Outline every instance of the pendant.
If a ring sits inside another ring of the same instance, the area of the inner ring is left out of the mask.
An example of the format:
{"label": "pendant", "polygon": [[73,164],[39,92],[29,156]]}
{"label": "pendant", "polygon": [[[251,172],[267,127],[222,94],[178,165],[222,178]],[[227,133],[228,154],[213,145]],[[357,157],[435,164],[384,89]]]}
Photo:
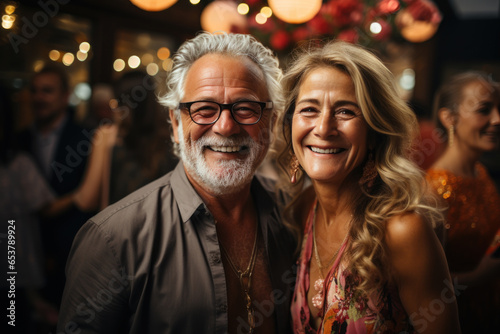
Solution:
{"label": "pendant", "polygon": [[314,288],[317,292],[317,293],[314,297],[313,295],[312,302],[313,306],[314,306],[319,309],[322,309],[323,303],[323,290],[324,280],[320,278],[316,280],[314,284]]}
{"label": "pendant", "polygon": [[254,311],[252,307],[252,302],[250,296],[246,290],[245,291],[247,302],[246,308],[247,310],[247,318],[249,326],[249,333],[253,333],[254,332],[255,324],[255,320]]}

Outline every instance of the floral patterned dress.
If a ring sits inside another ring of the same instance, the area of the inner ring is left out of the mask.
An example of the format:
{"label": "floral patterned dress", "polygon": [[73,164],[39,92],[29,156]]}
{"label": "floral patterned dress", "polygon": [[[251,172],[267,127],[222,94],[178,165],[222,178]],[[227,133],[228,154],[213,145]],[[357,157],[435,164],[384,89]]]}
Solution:
{"label": "floral patterned dress", "polygon": [[[374,333],[414,333],[408,317],[399,299],[396,286],[387,286],[370,298],[363,298],[356,289],[359,280],[346,269],[346,260],[341,257],[347,247],[348,239],[343,243],[339,251],[338,257],[325,280],[323,291],[325,291],[322,310],[309,310],[307,295],[310,284],[309,268],[313,249],[312,227],[314,219],[314,207],[309,215],[300,258],[296,285],[291,308],[294,333],[306,333],[310,334],[323,333],[335,334]],[[324,315],[320,327],[316,330],[310,325],[311,312],[317,312]]]}

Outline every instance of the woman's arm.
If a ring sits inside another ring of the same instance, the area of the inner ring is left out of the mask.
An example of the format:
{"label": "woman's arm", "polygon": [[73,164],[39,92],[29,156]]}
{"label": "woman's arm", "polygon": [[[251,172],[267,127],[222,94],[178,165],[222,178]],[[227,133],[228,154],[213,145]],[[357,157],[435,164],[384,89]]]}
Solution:
{"label": "woman's arm", "polygon": [[85,173],[83,181],[79,187],[75,192],[74,197],[75,203],[80,210],[87,211],[97,210],[102,202],[101,196],[106,166],[109,166],[110,154],[112,148],[115,144],[118,130],[116,125],[105,125],[96,130],[92,143],[92,150]]}
{"label": "woman's arm", "polygon": [[457,274],[453,275],[457,279],[457,283],[471,287],[480,285],[491,280],[492,279],[497,278],[500,274],[500,259],[489,256],[484,256],[478,266],[472,271]]}
{"label": "woman's arm", "polygon": [[490,281],[497,278],[500,274],[500,230],[498,230],[494,239],[486,253],[483,257],[481,261],[475,269],[471,271],[462,273],[452,273],[452,276],[457,279],[458,283],[463,285],[470,286],[477,286]]}
{"label": "woman's arm", "polygon": [[389,259],[403,305],[417,333],[453,334],[460,333],[456,300],[453,283],[451,280],[446,259],[442,247],[431,226],[421,216],[411,213],[391,218],[387,223],[386,234],[386,241]]}
{"label": "woman's arm", "polygon": [[38,213],[41,217],[48,218],[52,218],[64,213],[70,209],[74,204],[74,193],[70,193],[60,197],[59,197],[49,203],[40,209]]}

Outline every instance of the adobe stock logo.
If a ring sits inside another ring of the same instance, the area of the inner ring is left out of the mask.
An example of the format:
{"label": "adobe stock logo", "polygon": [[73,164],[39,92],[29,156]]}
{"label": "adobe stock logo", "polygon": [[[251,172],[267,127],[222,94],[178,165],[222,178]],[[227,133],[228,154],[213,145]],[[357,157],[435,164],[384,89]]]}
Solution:
{"label": "adobe stock logo", "polygon": [[8,38],[13,48],[15,53],[19,53],[19,46],[22,44],[27,44],[31,39],[35,38],[39,31],[39,28],[46,26],[51,18],[58,14],[60,6],[69,3],[70,0],[50,0],[46,1],[40,0],[37,2],[41,9],[33,14],[31,21],[26,17],[24,15],[21,19],[23,25],[20,30],[21,34],[20,35],[12,33],[8,33]]}

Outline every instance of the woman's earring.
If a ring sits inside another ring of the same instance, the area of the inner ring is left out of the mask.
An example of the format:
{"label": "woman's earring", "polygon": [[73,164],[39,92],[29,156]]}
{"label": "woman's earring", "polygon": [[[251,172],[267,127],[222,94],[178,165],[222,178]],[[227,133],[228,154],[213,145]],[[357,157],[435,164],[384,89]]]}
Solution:
{"label": "woman's earring", "polygon": [[452,124],[449,129],[448,140],[448,146],[453,146],[454,138],[454,127]]}
{"label": "woman's earring", "polygon": [[291,172],[291,178],[290,180],[292,184],[295,184],[297,180],[297,176],[296,175],[299,169],[300,163],[294,153],[293,155],[290,162]]}
{"label": "woman's earring", "polygon": [[363,173],[362,176],[359,181],[359,185],[367,191],[367,192],[370,191],[374,184],[375,180],[378,175],[378,174],[373,157],[372,153],[370,152],[368,159],[363,169]]}

